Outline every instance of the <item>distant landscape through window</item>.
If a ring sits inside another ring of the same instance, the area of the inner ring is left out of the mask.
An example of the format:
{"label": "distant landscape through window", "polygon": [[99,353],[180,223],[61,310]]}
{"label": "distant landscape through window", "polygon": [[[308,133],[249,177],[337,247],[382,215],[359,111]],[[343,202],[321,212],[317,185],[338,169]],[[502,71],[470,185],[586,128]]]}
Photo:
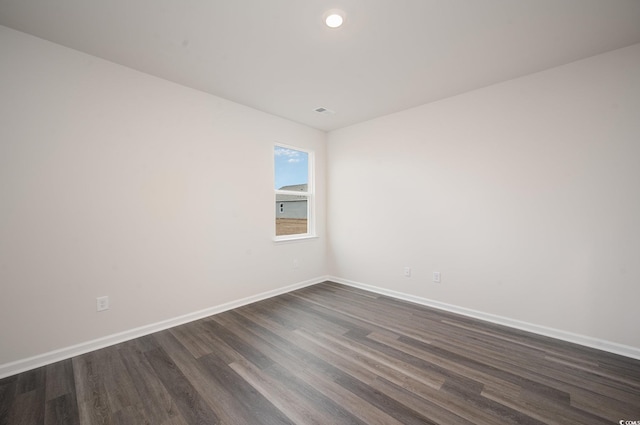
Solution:
{"label": "distant landscape through window", "polygon": [[309,218],[311,207],[310,202],[311,196],[310,173],[310,153],[300,150],[276,145],[274,151],[274,178],[275,200],[275,231],[276,237],[310,234]]}

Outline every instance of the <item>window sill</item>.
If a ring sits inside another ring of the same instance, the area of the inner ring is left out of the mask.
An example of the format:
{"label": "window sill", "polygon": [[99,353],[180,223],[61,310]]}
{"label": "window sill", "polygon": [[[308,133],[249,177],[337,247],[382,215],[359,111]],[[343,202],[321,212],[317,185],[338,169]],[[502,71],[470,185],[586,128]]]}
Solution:
{"label": "window sill", "polygon": [[298,235],[284,236],[274,237],[273,241],[278,244],[280,243],[287,242],[295,242],[320,238],[316,235],[303,234],[305,235]]}

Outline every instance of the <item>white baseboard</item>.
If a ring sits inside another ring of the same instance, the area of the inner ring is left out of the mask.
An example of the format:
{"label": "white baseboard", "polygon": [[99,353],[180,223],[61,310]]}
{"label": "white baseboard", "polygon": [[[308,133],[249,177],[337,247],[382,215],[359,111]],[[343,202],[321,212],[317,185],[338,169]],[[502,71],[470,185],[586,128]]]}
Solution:
{"label": "white baseboard", "polygon": [[326,280],[407,301],[426,306],[474,318],[545,336],[620,355],[640,360],[640,348],[633,347],[574,333],[538,325],[461,307],[412,295],[345,279],[329,275]]}
{"label": "white baseboard", "polygon": [[262,293],[177,317],[96,339],[31,357],[0,365],[0,379],[40,367],[123,342],[164,330],[249,304],[289,292],[326,281],[329,277],[323,276]]}
{"label": "white baseboard", "polygon": [[229,310],[329,280],[334,282],[426,306],[534,333],[640,360],[640,349],[608,341],[499,316],[432,300],[408,294],[378,287],[333,276],[323,276],[317,278],[301,282],[216,306],[152,324],[78,344],[28,358],[0,365],[0,379],[53,363],[67,359],[93,351],[197,320]]}

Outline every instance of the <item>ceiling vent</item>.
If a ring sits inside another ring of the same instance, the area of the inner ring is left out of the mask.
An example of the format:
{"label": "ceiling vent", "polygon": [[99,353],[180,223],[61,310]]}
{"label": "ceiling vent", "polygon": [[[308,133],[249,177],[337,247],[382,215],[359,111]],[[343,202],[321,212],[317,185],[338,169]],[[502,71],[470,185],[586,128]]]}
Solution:
{"label": "ceiling vent", "polygon": [[325,115],[334,115],[335,113],[335,111],[329,109],[324,107],[319,107],[315,109],[314,110],[314,111]]}

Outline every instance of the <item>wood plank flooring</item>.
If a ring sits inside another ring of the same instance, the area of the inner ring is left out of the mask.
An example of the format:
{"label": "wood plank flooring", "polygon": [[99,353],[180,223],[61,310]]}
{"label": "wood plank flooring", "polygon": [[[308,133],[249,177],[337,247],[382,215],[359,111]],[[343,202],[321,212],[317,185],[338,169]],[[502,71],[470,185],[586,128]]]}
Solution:
{"label": "wood plank flooring", "polygon": [[0,380],[0,424],[68,424],[77,425],[120,424],[180,425],[211,424],[394,424],[618,424],[622,420],[640,420],[640,362],[631,359],[451,314],[329,282],[325,282],[211,317]]}

